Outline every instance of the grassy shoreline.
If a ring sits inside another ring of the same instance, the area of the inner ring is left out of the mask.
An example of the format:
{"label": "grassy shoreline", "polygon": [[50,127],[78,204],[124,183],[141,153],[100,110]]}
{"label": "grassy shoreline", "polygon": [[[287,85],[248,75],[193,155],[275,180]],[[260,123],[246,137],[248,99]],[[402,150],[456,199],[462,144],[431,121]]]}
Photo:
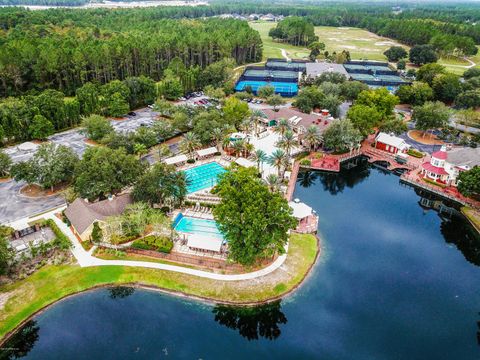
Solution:
{"label": "grassy shoreline", "polygon": [[480,211],[470,207],[465,206],[461,208],[461,211],[471,224],[477,231],[480,235]]}
{"label": "grassy shoreline", "polygon": [[27,278],[13,284],[7,285],[0,288],[0,295],[8,296],[4,307],[0,313],[0,343],[5,342],[12,333],[33,316],[55,303],[70,296],[99,287],[122,285],[130,285],[155,289],[177,295],[218,303],[241,305],[253,305],[276,300],[285,296],[297,289],[306,277],[315,263],[320,251],[318,238],[312,235],[305,235],[295,234],[291,237],[287,259],[282,267],[269,274],[254,281],[246,280],[230,282],[207,279],[184,274],[154,269],[119,266],[109,266],[82,268],[77,265],[46,266]]}

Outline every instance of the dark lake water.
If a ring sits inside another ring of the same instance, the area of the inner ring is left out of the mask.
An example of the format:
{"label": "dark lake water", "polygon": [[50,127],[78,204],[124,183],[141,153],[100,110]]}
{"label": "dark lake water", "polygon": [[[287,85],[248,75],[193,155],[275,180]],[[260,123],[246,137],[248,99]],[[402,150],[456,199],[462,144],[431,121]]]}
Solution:
{"label": "dark lake water", "polygon": [[308,280],[294,295],[280,302],[253,309],[242,309],[220,306],[211,306],[152,292],[121,288],[98,290],[65,300],[39,315],[10,340],[5,346],[18,349],[10,352],[11,358],[24,355],[30,359],[153,359],[174,358],[197,359],[441,359],[479,359],[480,283],[480,240],[467,223],[447,209],[441,215],[431,207],[440,208],[441,202],[423,198],[412,188],[400,185],[398,176],[365,166],[338,174],[302,173],[294,196],[315,208],[320,217],[320,234],[323,240],[322,256]]}

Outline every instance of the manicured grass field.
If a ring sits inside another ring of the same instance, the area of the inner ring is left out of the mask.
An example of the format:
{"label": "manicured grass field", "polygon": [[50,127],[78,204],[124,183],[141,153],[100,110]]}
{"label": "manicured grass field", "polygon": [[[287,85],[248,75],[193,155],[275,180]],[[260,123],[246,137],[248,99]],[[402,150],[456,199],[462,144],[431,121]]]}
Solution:
{"label": "manicured grass field", "polygon": [[382,37],[368,31],[357,28],[345,27],[333,27],[319,26],[315,28],[315,32],[321,42],[325,43],[327,51],[331,52],[335,51],[340,52],[347,49],[350,52],[352,59],[386,60],[383,52],[392,46],[402,46],[394,40]]}
{"label": "manicured grass field", "polygon": [[298,47],[285,43],[275,42],[267,35],[270,29],[276,26],[276,23],[272,22],[258,21],[249,22],[251,27],[259,32],[263,43],[263,59],[272,58],[282,58],[281,48],[285,50],[291,58],[297,58],[308,57],[309,52],[307,48]]}
{"label": "manicured grass field", "polygon": [[[382,61],[386,61],[383,52],[392,46],[402,46],[409,51],[409,46],[401,45],[396,41],[388,38],[382,37],[363,29],[348,27],[339,27],[317,26],[315,32],[321,42],[325,43],[327,51],[332,52],[334,51],[339,52],[346,50],[350,51],[352,59],[365,59]],[[274,57],[282,57],[281,48],[285,49],[289,57],[295,59],[308,59],[309,50],[304,47],[298,47],[273,41],[268,35],[269,30],[277,24],[273,22],[254,21],[249,23],[251,27],[258,31],[262,37],[264,51],[263,58]],[[467,68],[470,63],[462,58],[453,57],[439,59],[439,63],[446,66],[447,70],[456,74],[461,75]],[[470,58],[475,64],[480,64],[480,54]]]}
{"label": "manicured grass field", "polygon": [[120,266],[109,266],[82,268],[76,265],[46,266],[27,278],[11,285],[0,287],[0,297],[7,297],[4,308],[0,310],[0,338],[5,335],[34,313],[66,296],[80,292],[96,286],[106,285],[135,284],[157,287],[175,292],[207,298],[218,301],[227,301],[235,303],[242,303],[262,301],[277,297],[290,291],[302,281],[315,260],[318,249],[316,236],[310,235],[301,235],[295,234],[291,237],[287,259],[280,269],[268,275],[255,280],[228,282],[207,279],[173,272],[151,269]]}

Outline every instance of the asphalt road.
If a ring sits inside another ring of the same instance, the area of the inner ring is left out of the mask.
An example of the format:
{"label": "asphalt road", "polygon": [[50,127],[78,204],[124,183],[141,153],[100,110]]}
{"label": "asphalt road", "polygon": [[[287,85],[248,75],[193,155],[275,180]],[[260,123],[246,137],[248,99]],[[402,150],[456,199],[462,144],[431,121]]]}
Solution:
{"label": "asphalt road", "polygon": [[0,224],[8,222],[41,213],[48,210],[59,206],[65,203],[63,196],[54,196],[38,199],[27,198],[19,194],[19,190],[26,184],[22,182],[20,183],[11,180],[11,181],[0,183]]}

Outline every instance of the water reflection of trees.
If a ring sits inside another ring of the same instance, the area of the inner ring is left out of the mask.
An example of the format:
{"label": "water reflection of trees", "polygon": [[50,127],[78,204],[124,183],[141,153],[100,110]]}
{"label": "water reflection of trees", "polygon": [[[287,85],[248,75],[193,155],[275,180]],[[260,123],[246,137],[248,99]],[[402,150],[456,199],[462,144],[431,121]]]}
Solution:
{"label": "water reflection of trees", "polygon": [[39,337],[39,328],[35,320],[29,320],[24,326],[11,336],[9,340],[2,346],[0,353],[0,359],[17,359],[25,356],[30,352],[34,345],[37,341]]}
{"label": "water reflection of trees", "polygon": [[459,217],[453,216],[451,219],[443,221],[440,228],[441,232],[444,237],[446,242],[454,244],[463,254],[467,261],[480,267],[480,236],[466,220]]}
{"label": "water reflection of trees", "polygon": [[330,192],[333,196],[344,191],[345,187],[352,188],[356,185],[364,181],[370,175],[370,171],[367,165],[360,165],[362,169],[356,168],[348,170],[343,170],[339,173],[331,173],[323,172],[319,173],[318,177],[320,181],[323,186],[324,190]]}
{"label": "water reflection of trees", "polygon": [[116,286],[118,287],[114,287],[108,288],[109,293],[109,297],[112,299],[118,299],[125,298],[133,294],[135,290],[133,287],[121,286]]}
{"label": "water reflection of trees", "polygon": [[303,187],[307,188],[311,186],[315,183],[319,176],[319,172],[315,171],[300,171],[298,175],[298,183]]}
{"label": "water reflection of trees", "polygon": [[[480,347],[480,321],[477,321],[477,342]],[[480,311],[479,314],[480,316]]]}
{"label": "water reflection of trees", "polygon": [[234,330],[238,331],[240,335],[250,340],[256,340],[260,337],[271,340],[275,340],[280,336],[281,332],[279,325],[287,323],[287,319],[281,310],[281,304],[279,300],[271,303],[255,307],[237,307],[221,305],[216,306],[213,310],[215,317],[215,321],[222,325]]}

